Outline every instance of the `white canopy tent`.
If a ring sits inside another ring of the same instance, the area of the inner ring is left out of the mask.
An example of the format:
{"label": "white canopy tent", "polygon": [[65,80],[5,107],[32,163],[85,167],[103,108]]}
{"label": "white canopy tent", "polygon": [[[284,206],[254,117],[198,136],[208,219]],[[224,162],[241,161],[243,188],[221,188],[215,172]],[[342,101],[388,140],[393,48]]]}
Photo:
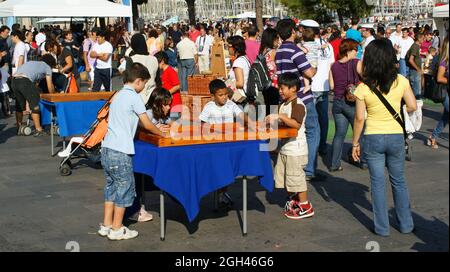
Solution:
{"label": "white canopy tent", "polygon": [[85,19],[81,18],[45,18],[47,19],[43,19],[37,22],[38,24],[51,23],[51,24],[58,23],[73,22],[85,22]]}
{"label": "white canopy tent", "polygon": [[127,6],[103,0],[23,0],[6,0],[0,4],[0,17],[128,17],[132,18],[132,11],[131,6]]}
{"label": "white canopy tent", "polygon": [[435,29],[439,30],[441,37],[445,37],[449,29],[449,4],[445,4],[447,5],[443,5],[435,7],[434,6],[433,13],[433,23],[434,29]]}

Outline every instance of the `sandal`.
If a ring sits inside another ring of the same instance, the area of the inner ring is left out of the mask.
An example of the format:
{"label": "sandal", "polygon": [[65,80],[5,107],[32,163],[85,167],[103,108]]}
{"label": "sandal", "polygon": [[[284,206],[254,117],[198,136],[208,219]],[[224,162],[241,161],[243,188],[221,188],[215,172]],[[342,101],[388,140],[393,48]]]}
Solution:
{"label": "sandal", "polygon": [[438,145],[436,141],[436,139],[434,139],[430,136],[427,140],[427,146],[429,146],[434,149],[438,149]]}

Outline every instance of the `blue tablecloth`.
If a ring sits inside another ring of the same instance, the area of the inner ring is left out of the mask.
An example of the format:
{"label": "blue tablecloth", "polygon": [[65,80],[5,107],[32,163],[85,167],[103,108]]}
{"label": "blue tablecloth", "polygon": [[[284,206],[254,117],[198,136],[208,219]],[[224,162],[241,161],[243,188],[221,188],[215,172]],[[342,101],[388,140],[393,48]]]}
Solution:
{"label": "blue tablecloth", "polygon": [[65,137],[74,135],[83,134],[88,130],[95,120],[98,112],[106,102],[105,100],[88,101],[66,102],[49,102],[44,100],[40,100],[41,120],[42,125],[47,125],[51,124],[51,112],[53,111],[54,115],[56,114],[59,131],[60,136]]}
{"label": "blue tablecloth", "polygon": [[273,173],[269,153],[265,151],[259,151],[261,141],[252,141],[173,147],[157,147],[148,143],[136,140],[135,145],[135,155],[133,161],[135,172],[151,176],[154,180],[155,185],[175,198],[182,204],[187,214],[189,221],[193,222],[200,209],[200,201],[202,197],[234,182],[236,176],[258,176],[263,187],[272,193],[274,186]]}

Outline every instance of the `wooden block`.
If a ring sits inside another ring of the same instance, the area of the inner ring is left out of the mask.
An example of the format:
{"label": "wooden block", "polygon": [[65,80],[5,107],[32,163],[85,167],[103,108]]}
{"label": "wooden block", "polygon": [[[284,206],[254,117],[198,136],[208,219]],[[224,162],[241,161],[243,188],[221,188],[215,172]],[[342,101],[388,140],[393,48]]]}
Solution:
{"label": "wooden block", "polygon": [[103,100],[107,100],[116,92],[84,92],[80,93],[74,93],[68,94],[64,93],[46,94],[42,94],[40,95],[41,99],[50,102],[66,102],[87,101]]}
{"label": "wooden block", "polygon": [[262,131],[243,128],[235,123],[228,123],[230,124],[214,125],[207,125],[202,127],[201,124],[186,126],[172,127],[171,136],[170,138],[165,138],[148,133],[144,131],[139,131],[137,138],[140,140],[147,142],[159,147],[183,146],[194,145],[243,141],[260,140],[277,139],[292,138],[297,136],[298,131],[294,128],[290,128],[282,127],[276,130],[266,130]]}
{"label": "wooden block", "polygon": [[209,87],[209,83],[216,78],[215,76],[201,75],[196,75],[192,76],[188,76],[187,80],[188,84],[188,94],[191,95],[204,95],[209,96],[210,94]]}

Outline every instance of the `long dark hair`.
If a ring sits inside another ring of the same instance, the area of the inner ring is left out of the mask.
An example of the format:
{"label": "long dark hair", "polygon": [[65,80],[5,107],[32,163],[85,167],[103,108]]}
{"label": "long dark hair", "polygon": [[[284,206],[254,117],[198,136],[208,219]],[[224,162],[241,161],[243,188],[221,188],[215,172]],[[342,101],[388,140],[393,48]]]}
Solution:
{"label": "long dark hair", "polygon": [[277,39],[279,36],[278,31],[274,29],[270,28],[268,28],[262,32],[261,42],[259,54],[264,54],[265,50],[268,49],[274,49],[274,43]]}
{"label": "long dark hair", "polygon": [[146,108],[152,111],[154,119],[158,120],[167,118],[169,116],[164,114],[163,107],[164,105],[168,105],[172,100],[172,96],[169,91],[163,88],[159,87],[154,90],[150,96],[146,106]]}
{"label": "long dark hair", "polygon": [[373,90],[377,88],[383,93],[385,94],[389,93],[392,85],[397,80],[396,54],[391,42],[387,38],[383,38],[372,41],[366,48],[363,59],[363,82]]}

